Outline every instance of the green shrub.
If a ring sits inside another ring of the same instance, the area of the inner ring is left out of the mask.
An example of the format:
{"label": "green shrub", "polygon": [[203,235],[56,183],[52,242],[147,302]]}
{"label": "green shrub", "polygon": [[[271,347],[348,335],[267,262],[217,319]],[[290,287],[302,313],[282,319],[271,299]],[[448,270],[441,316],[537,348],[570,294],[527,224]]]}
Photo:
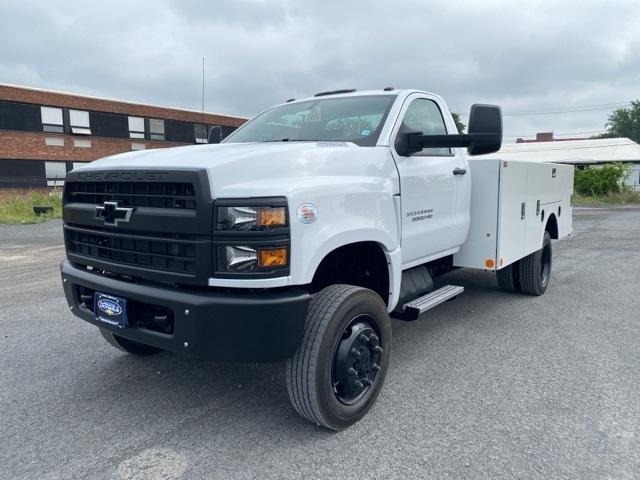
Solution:
{"label": "green shrub", "polygon": [[574,205],[587,206],[605,206],[619,204],[640,204],[640,191],[635,192],[630,190],[617,193],[611,193],[600,197],[590,196],[584,196],[577,193],[574,194],[573,199]]}
{"label": "green shrub", "polygon": [[623,182],[628,174],[628,167],[621,163],[612,163],[600,166],[588,166],[583,169],[576,168],[574,179],[574,189],[576,193],[585,196],[595,196],[600,197],[612,193],[617,193],[627,190]]}
{"label": "green shrub", "polygon": [[[5,223],[38,223],[53,218],[61,218],[62,214],[60,190],[55,190],[51,192],[31,192],[27,194],[0,197],[0,224]],[[53,207],[53,212],[36,216],[33,211],[33,206],[49,206]]]}

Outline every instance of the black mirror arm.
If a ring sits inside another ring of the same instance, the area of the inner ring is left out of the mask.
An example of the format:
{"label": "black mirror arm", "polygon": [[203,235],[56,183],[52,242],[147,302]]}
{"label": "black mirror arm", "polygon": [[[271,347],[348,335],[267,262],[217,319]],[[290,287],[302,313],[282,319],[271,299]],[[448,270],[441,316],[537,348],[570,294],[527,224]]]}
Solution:
{"label": "black mirror arm", "polygon": [[496,142],[496,138],[500,134],[490,133],[451,134],[437,135],[424,135],[419,132],[413,132],[408,134],[408,146],[413,149],[431,148],[464,147],[487,145],[492,144]]}

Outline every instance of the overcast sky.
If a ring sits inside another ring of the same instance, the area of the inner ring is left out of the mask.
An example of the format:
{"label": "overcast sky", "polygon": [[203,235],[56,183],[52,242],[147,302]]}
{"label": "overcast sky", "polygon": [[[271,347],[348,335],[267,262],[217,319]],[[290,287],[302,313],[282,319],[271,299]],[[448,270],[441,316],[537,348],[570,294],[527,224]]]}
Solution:
{"label": "overcast sky", "polygon": [[[467,112],[473,102],[499,103],[506,114],[626,102],[640,97],[640,5],[637,0],[598,2],[571,0],[551,2],[525,1],[397,1],[371,2],[282,0],[278,1],[198,0],[114,1],[109,2],[0,0],[0,83],[11,83],[169,106],[200,109],[202,56],[205,56],[205,110],[251,116],[274,103],[334,88],[372,89],[387,86],[424,89],[442,95],[454,111]],[[538,131],[587,132],[602,129],[608,110],[547,115],[505,115],[505,134],[510,136],[534,134]]]}

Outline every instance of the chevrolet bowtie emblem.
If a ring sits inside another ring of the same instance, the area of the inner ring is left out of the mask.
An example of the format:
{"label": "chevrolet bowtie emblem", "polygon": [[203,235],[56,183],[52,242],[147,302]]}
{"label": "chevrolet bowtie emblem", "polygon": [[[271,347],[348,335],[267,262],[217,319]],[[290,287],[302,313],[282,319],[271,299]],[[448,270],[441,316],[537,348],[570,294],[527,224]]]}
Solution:
{"label": "chevrolet bowtie emblem", "polygon": [[117,226],[120,221],[124,223],[129,222],[134,208],[119,207],[117,202],[106,201],[103,205],[96,206],[96,218],[100,218],[104,219],[104,224],[106,225]]}

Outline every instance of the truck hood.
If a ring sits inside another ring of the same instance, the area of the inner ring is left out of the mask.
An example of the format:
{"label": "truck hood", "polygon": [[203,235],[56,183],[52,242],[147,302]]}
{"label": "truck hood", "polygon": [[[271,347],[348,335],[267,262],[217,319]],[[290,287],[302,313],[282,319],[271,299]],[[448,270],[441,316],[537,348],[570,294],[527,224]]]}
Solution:
{"label": "truck hood", "polygon": [[297,188],[308,188],[314,184],[339,181],[348,177],[379,176],[380,181],[389,180],[390,168],[393,163],[387,147],[362,147],[346,142],[307,142],[279,143],[245,143],[190,146],[130,152],[103,158],[80,167],[76,171],[135,169],[156,170],[207,169],[213,197],[283,195]]}

